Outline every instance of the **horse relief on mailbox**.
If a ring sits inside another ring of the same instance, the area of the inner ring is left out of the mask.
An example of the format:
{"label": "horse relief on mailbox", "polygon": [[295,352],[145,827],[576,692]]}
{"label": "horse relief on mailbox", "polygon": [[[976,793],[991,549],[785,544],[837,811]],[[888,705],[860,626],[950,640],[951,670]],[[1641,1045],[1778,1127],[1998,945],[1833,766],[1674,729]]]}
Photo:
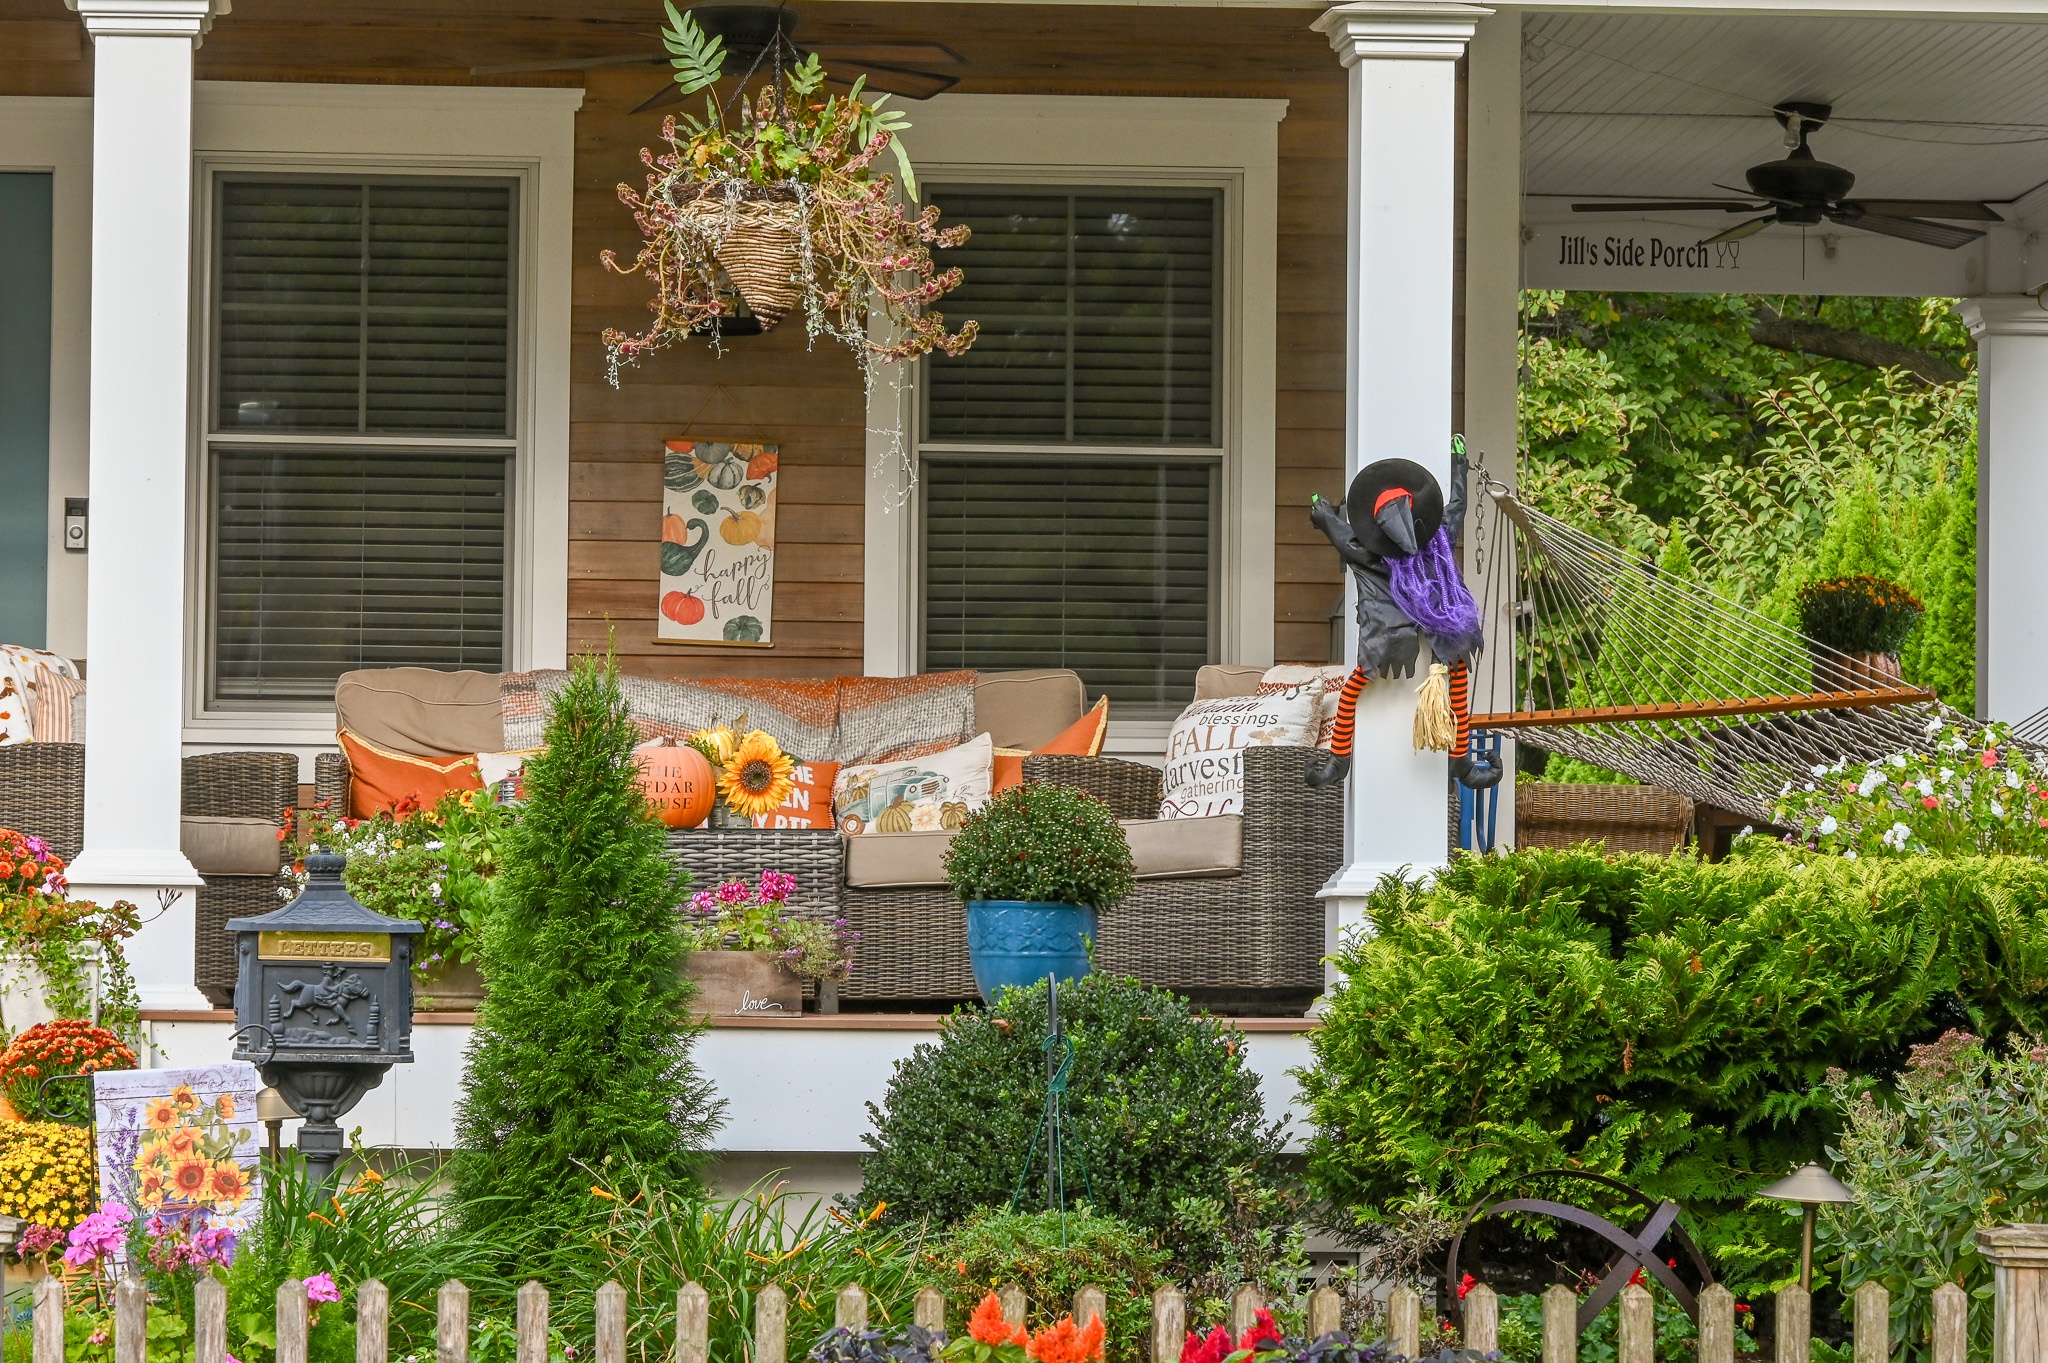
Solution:
{"label": "horse relief on mailbox", "polygon": [[667,440],[664,457],[657,642],[764,646],[771,645],[776,498],[780,448],[773,444],[687,439]]}

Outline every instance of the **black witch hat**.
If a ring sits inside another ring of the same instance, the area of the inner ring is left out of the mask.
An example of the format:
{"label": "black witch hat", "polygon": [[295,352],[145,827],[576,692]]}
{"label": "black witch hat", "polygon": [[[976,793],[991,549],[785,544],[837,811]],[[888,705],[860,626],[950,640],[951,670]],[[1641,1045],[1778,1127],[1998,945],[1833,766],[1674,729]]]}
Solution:
{"label": "black witch hat", "polygon": [[1392,458],[1375,461],[1360,470],[1350,485],[1343,511],[1361,545],[1380,557],[1405,557],[1418,553],[1444,523],[1445,499],[1441,485],[1425,467],[1408,459]]}

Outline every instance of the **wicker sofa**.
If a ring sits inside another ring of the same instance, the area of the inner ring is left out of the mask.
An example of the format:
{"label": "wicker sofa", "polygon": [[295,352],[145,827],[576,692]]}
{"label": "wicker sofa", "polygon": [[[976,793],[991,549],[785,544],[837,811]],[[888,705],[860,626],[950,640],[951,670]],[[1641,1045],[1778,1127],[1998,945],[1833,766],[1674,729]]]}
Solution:
{"label": "wicker sofa", "polygon": [[[1310,752],[1296,747],[1247,750],[1245,812],[1225,819],[1158,821],[1162,773],[1149,765],[1109,758],[1034,756],[1024,761],[1024,779],[1077,785],[1105,799],[1127,824],[1139,865],[1140,882],[1132,897],[1105,917],[1097,958],[1105,969],[1176,989],[1219,1011],[1299,1012],[1323,987],[1324,911],[1316,893],[1342,863],[1342,790],[1310,790],[1301,779]],[[937,870],[946,834],[886,834],[844,839],[836,831],[692,830],[671,834],[670,852],[699,878],[750,876],[770,867],[797,874],[802,896],[792,907],[809,917],[844,916],[861,936],[856,969],[839,996],[852,1006],[936,1007],[975,997],[961,907]],[[1063,686],[1041,673],[1029,680],[1028,702],[998,674],[986,674],[976,689],[976,721],[1002,744],[1035,747],[1081,714],[1080,678],[1065,672]],[[351,774],[341,753],[316,757],[318,798],[345,808]],[[1248,694],[1261,669],[1211,667],[1197,681],[1201,695]],[[462,748],[452,731],[430,734],[431,717],[408,708],[395,711],[412,740],[438,752]],[[487,741],[492,726],[450,690],[476,743]],[[365,685],[412,684],[396,675],[351,674],[354,705]]]}
{"label": "wicker sofa", "polygon": [[[196,898],[195,986],[219,1007],[231,1005],[237,966],[232,941],[222,926],[231,918],[277,906],[282,877],[282,844],[276,835],[298,797],[298,759],[289,753],[234,752],[191,756],[182,763],[181,809],[186,850],[204,882]],[[76,858],[84,841],[84,746],[79,744],[33,743],[0,747],[0,824],[43,838],[67,862]],[[270,845],[267,864],[261,857],[265,840]]]}

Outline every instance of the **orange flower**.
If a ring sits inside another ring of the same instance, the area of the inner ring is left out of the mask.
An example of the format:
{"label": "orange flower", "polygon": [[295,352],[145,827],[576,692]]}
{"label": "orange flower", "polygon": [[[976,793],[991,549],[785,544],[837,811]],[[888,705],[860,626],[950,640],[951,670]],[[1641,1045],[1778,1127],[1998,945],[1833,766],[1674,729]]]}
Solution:
{"label": "orange flower", "polygon": [[224,1091],[217,1099],[217,1109],[220,1117],[224,1120],[232,1120],[236,1112],[236,1106],[233,1094]]}
{"label": "orange flower", "polygon": [[172,1169],[171,1185],[180,1197],[188,1200],[198,1198],[205,1193],[211,1180],[212,1169],[206,1160],[196,1157],[180,1160]]}
{"label": "orange flower", "polygon": [[1077,1327],[1069,1314],[1055,1324],[1038,1332],[1027,1347],[1027,1354],[1038,1363],[1095,1363],[1103,1354],[1104,1327],[1100,1316],[1092,1314],[1086,1327]]}
{"label": "orange flower", "polygon": [[193,1090],[187,1085],[178,1085],[171,1091],[170,1100],[180,1108],[188,1110],[196,1109],[199,1105],[197,1097]]}
{"label": "orange flower", "polygon": [[197,1151],[199,1143],[199,1133],[189,1128],[181,1127],[170,1132],[164,1139],[164,1144],[169,1155],[174,1158],[189,1156]]}
{"label": "orange flower", "polygon": [[213,1167],[209,1181],[209,1189],[217,1207],[237,1208],[248,1196],[250,1191],[247,1176],[238,1164],[230,1160],[220,1162]]}
{"label": "orange flower", "polygon": [[1001,1304],[994,1292],[989,1292],[971,1314],[968,1329],[970,1337],[977,1342],[988,1345],[999,1345],[1012,1340],[1012,1328],[1004,1316]]}
{"label": "orange flower", "polygon": [[178,1124],[180,1115],[177,1105],[167,1097],[151,1100],[146,1110],[146,1125],[150,1130],[159,1131],[169,1130]]}

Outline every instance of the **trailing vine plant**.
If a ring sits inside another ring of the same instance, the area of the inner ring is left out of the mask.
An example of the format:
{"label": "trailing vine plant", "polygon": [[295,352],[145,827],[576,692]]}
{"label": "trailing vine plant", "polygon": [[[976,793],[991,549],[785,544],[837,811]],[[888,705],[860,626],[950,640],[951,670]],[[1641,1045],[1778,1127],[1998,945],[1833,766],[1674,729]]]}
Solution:
{"label": "trailing vine plant", "polygon": [[[938,269],[931,250],[959,245],[969,235],[966,226],[939,228],[937,207],[915,208],[916,176],[898,136],[911,125],[885,94],[867,95],[863,76],[844,94],[817,98],[828,77],[814,52],[784,66],[795,50],[780,34],[723,104],[706,92],[703,116],[668,116],[661,125],[666,151],[642,150],[646,187],[617,186],[644,240],[629,264],[607,249],[601,261],[618,274],[643,274],[654,286],[652,325],[638,334],[610,327],[603,334],[610,381],[617,387],[620,367],[689,336],[706,336],[716,348],[743,304],[765,331],[800,304],[808,339],[831,336],[855,352],[869,394],[881,365],[937,351],[956,357],[971,345],[979,327],[971,320],[951,331],[934,304],[962,281],[959,268]],[[662,32],[678,86],[685,97],[709,91],[725,76],[725,43],[664,0],[669,22]],[[896,201],[896,177],[874,168],[885,151],[892,153],[910,209]],[[750,99],[744,85],[766,59],[770,78]],[[892,450],[903,453],[898,429]]]}

